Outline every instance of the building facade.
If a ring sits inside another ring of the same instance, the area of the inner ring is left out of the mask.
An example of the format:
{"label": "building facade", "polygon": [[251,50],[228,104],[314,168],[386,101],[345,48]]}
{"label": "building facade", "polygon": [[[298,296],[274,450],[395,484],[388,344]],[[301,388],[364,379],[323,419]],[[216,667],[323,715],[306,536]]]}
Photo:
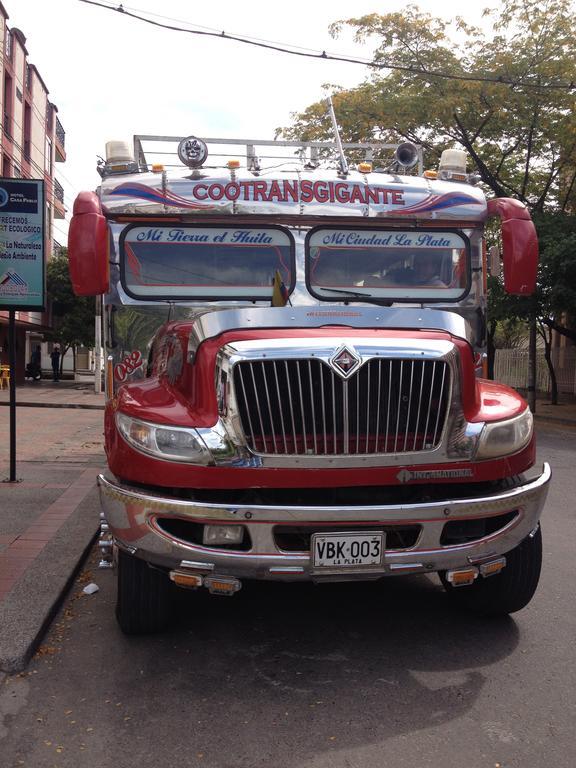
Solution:
{"label": "building facade", "polygon": [[[0,176],[7,178],[44,179],[46,192],[45,231],[45,252],[47,260],[54,250],[53,219],[65,219],[64,190],[55,177],[55,162],[65,162],[65,132],[59,119],[57,107],[48,99],[49,91],[36,66],[28,60],[25,35],[18,28],[10,28],[8,21],[9,17],[4,5],[0,1],[0,44],[3,55],[0,59],[1,84],[0,93],[0,114],[2,118],[0,128]],[[16,312],[16,380],[23,382],[26,362],[30,359],[31,350],[42,341],[43,333],[50,325],[48,312]],[[0,312],[0,364],[7,364],[9,357],[8,328],[8,312]]]}

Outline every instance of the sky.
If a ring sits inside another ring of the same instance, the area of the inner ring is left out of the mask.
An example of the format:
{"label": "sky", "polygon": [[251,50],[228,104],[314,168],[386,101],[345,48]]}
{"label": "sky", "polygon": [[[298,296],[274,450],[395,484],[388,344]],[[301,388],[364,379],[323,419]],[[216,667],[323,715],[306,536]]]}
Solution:
{"label": "sky", "polygon": [[[76,193],[97,187],[96,161],[108,139],[131,140],[134,134],[147,134],[237,138],[273,139],[275,128],[290,124],[290,116],[325,95],[322,86],[327,83],[351,87],[363,81],[368,71],[359,65],[300,58],[232,42],[160,29],[115,12],[95,7],[77,0],[4,0],[9,28],[18,27],[27,38],[28,60],[36,66],[48,88],[66,133],[67,162],[56,164],[56,174],[64,189],[69,218]],[[356,57],[371,58],[372,45],[355,43],[349,34],[334,40],[328,33],[328,25],[335,20],[400,10],[405,5],[397,0],[332,0],[326,3],[309,0],[293,0],[282,4],[259,0],[214,0],[200,3],[182,0],[128,0],[123,7],[136,13],[156,14],[156,20],[171,24],[185,22],[193,26]],[[420,9],[448,19],[462,13],[462,0],[419,0]],[[68,221],[56,220],[55,240],[66,244]],[[485,2],[468,10],[466,21],[479,23]]]}

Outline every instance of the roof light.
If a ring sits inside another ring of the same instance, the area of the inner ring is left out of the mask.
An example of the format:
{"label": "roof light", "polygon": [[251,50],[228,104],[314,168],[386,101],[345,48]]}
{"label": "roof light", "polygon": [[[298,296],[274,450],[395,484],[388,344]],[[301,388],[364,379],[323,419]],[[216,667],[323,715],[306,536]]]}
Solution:
{"label": "roof light", "polygon": [[177,151],[180,161],[185,165],[191,168],[197,168],[201,167],[208,157],[208,149],[206,143],[202,140],[194,136],[189,136],[180,140]]}
{"label": "roof light", "polygon": [[106,142],[105,149],[106,160],[98,163],[98,172],[103,178],[112,175],[116,174],[139,173],[139,168],[137,162],[136,164],[129,142],[113,140]]}
{"label": "roof light", "polygon": [[159,163],[154,163],[151,169],[153,173],[159,173],[164,171],[164,165]]}
{"label": "roof light", "polygon": [[423,177],[429,179],[434,180],[438,178],[438,174],[437,171],[433,170],[427,170],[423,172]]}
{"label": "roof light", "polygon": [[129,143],[125,141],[111,140],[106,143],[105,147],[106,159],[107,163],[127,163],[134,162],[134,157],[130,147]]}
{"label": "roof light", "polygon": [[232,169],[236,169],[240,167],[240,161],[236,159],[231,159],[227,161],[227,167],[232,170]]}
{"label": "roof light", "polygon": [[360,162],[358,166],[358,171],[361,173],[368,173],[372,172],[372,163],[368,162]]}
{"label": "roof light", "polygon": [[465,151],[458,149],[449,149],[443,151],[440,160],[438,171],[438,177],[442,179],[447,179],[461,181],[467,181],[466,166],[467,156]]}

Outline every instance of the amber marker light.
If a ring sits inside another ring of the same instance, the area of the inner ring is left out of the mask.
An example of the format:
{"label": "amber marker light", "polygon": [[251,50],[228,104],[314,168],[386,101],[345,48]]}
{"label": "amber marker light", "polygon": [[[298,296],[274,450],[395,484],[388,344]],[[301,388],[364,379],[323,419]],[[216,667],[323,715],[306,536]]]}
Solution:
{"label": "amber marker light", "polygon": [[365,173],[365,174],[373,172],[372,171],[372,164],[369,162],[361,162],[358,166],[358,171],[361,173]]}
{"label": "amber marker light", "polygon": [[241,582],[233,577],[225,578],[227,577],[219,577],[209,576],[204,578],[204,584],[212,594],[231,595],[240,590],[241,586]]}
{"label": "amber marker light", "polygon": [[502,557],[494,561],[480,565],[480,572],[483,577],[487,577],[498,574],[505,567],[506,563],[506,557]]}
{"label": "amber marker light", "polygon": [[152,172],[155,173],[160,173],[164,171],[164,165],[162,164],[156,163],[152,165]]}
{"label": "amber marker light", "polygon": [[240,161],[236,159],[229,159],[227,163],[227,167],[232,170],[233,169],[238,169],[240,166]]}
{"label": "amber marker light", "polygon": [[169,575],[171,580],[177,585],[182,587],[195,589],[202,586],[203,582],[202,576],[194,574],[184,573],[180,571],[171,571]]}
{"label": "amber marker light", "polygon": [[433,170],[427,170],[423,172],[423,177],[429,179],[437,179],[438,175],[437,171]]}
{"label": "amber marker light", "polygon": [[448,571],[446,575],[446,580],[454,586],[454,587],[467,585],[471,585],[477,577],[479,572],[477,568],[474,567],[460,570]]}

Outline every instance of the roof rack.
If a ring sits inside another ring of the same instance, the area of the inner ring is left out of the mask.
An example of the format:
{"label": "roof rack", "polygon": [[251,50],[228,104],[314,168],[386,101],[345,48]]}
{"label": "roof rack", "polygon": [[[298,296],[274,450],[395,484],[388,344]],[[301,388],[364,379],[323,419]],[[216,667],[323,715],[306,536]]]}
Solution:
{"label": "roof rack", "polygon": [[[208,145],[210,158],[215,159],[219,158],[223,161],[215,166],[206,165],[203,167],[223,167],[230,158],[244,160],[247,170],[257,173],[263,169],[296,162],[306,168],[317,168],[324,162],[339,158],[337,144],[331,141],[297,141],[213,138],[198,137]],[[156,161],[168,167],[180,168],[184,167],[178,158],[177,147],[184,136],[134,135],[134,158],[142,170],[149,169]],[[401,145],[375,141],[364,143],[343,143],[342,148],[360,157],[359,161],[382,164],[387,170],[394,162],[394,152]],[[418,154],[418,162],[412,172],[423,175],[423,154],[421,146],[417,146]],[[172,158],[174,162],[166,162],[165,157]]]}

